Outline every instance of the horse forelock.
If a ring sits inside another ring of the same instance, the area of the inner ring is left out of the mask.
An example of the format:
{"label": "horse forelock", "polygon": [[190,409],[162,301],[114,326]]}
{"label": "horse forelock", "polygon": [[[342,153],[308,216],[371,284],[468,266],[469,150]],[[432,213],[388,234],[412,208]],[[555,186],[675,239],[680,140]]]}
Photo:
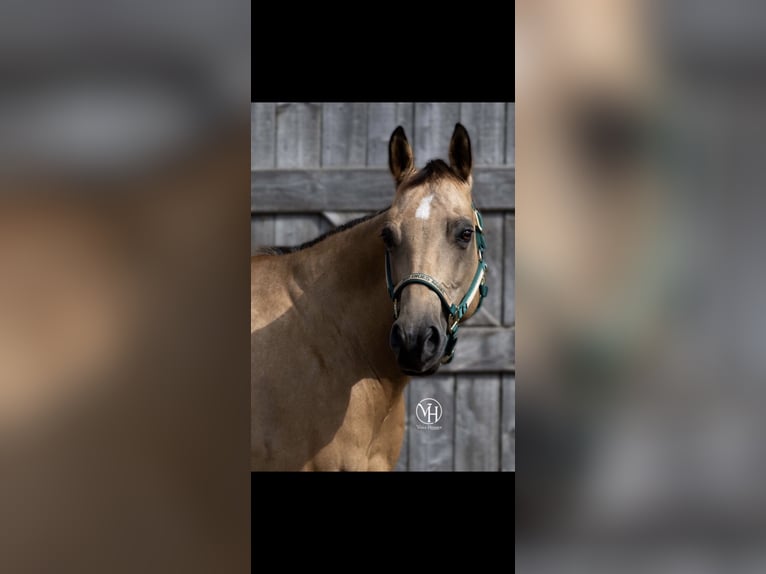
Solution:
{"label": "horse forelock", "polygon": [[437,159],[429,161],[423,168],[417,171],[403,182],[399,188],[399,192],[403,193],[410,189],[426,184],[437,185],[445,181],[450,181],[454,183],[465,184],[468,182],[462,178],[448,165],[443,160]]}

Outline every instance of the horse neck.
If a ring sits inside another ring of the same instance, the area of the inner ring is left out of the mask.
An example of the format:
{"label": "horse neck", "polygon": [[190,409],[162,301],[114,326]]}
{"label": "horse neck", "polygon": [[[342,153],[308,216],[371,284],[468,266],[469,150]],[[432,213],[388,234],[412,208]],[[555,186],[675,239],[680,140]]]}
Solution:
{"label": "horse neck", "polygon": [[380,236],[383,215],[381,214],[339,233],[332,235],[309,249],[296,253],[295,279],[301,290],[311,303],[311,309],[305,311],[314,313],[317,324],[326,328],[330,321],[372,361],[387,373],[400,373],[388,344],[388,338],[392,322],[392,304],[387,293],[384,262],[385,248]]}

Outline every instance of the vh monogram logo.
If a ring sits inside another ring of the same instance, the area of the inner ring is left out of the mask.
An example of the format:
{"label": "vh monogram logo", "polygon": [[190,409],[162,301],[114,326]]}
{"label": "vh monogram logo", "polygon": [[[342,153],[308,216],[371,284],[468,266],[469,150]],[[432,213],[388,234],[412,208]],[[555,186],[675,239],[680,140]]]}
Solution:
{"label": "vh monogram logo", "polygon": [[416,417],[418,421],[424,425],[435,425],[442,417],[443,413],[443,409],[440,403],[436,399],[430,398],[425,398],[418,402],[416,406]]}

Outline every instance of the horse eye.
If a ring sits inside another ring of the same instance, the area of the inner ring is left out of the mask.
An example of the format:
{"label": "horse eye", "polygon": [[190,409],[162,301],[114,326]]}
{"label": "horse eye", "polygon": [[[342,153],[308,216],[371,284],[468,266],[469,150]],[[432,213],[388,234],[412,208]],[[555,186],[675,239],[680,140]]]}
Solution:
{"label": "horse eye", "polygon": [[473,234],[473,230],[471,229],[467,229],[462,232],[460,236],[460,240],[467,243],[471,240]]}
{"label": "horse eye", "polygon": [[393,233],[390,228],[385,227],[387,228],[383,228],[380,234],[386,247],[389,249],[393,248],[394,244],[394,240]]}

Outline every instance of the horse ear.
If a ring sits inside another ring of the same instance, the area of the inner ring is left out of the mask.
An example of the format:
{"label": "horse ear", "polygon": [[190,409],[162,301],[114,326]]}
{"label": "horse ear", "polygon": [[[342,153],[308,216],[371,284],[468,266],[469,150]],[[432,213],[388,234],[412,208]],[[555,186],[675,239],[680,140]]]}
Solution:
{"label": "horse ear", "polygon": [[470,177],[472,166],[472,158],[470,138],[465,127],[461,124],[457,122],[450,142],[449,151],[449,156],[450,164],[454,171],[463,179],[467,181]]}
{"label": "horse ear", "polygon": [[389,166],[390,170],[393,175],[397,185],[399,185],[406,175],[414,169],[414,158],[413,153],[402,126],[398,126],[393,132],[389,142]]}

